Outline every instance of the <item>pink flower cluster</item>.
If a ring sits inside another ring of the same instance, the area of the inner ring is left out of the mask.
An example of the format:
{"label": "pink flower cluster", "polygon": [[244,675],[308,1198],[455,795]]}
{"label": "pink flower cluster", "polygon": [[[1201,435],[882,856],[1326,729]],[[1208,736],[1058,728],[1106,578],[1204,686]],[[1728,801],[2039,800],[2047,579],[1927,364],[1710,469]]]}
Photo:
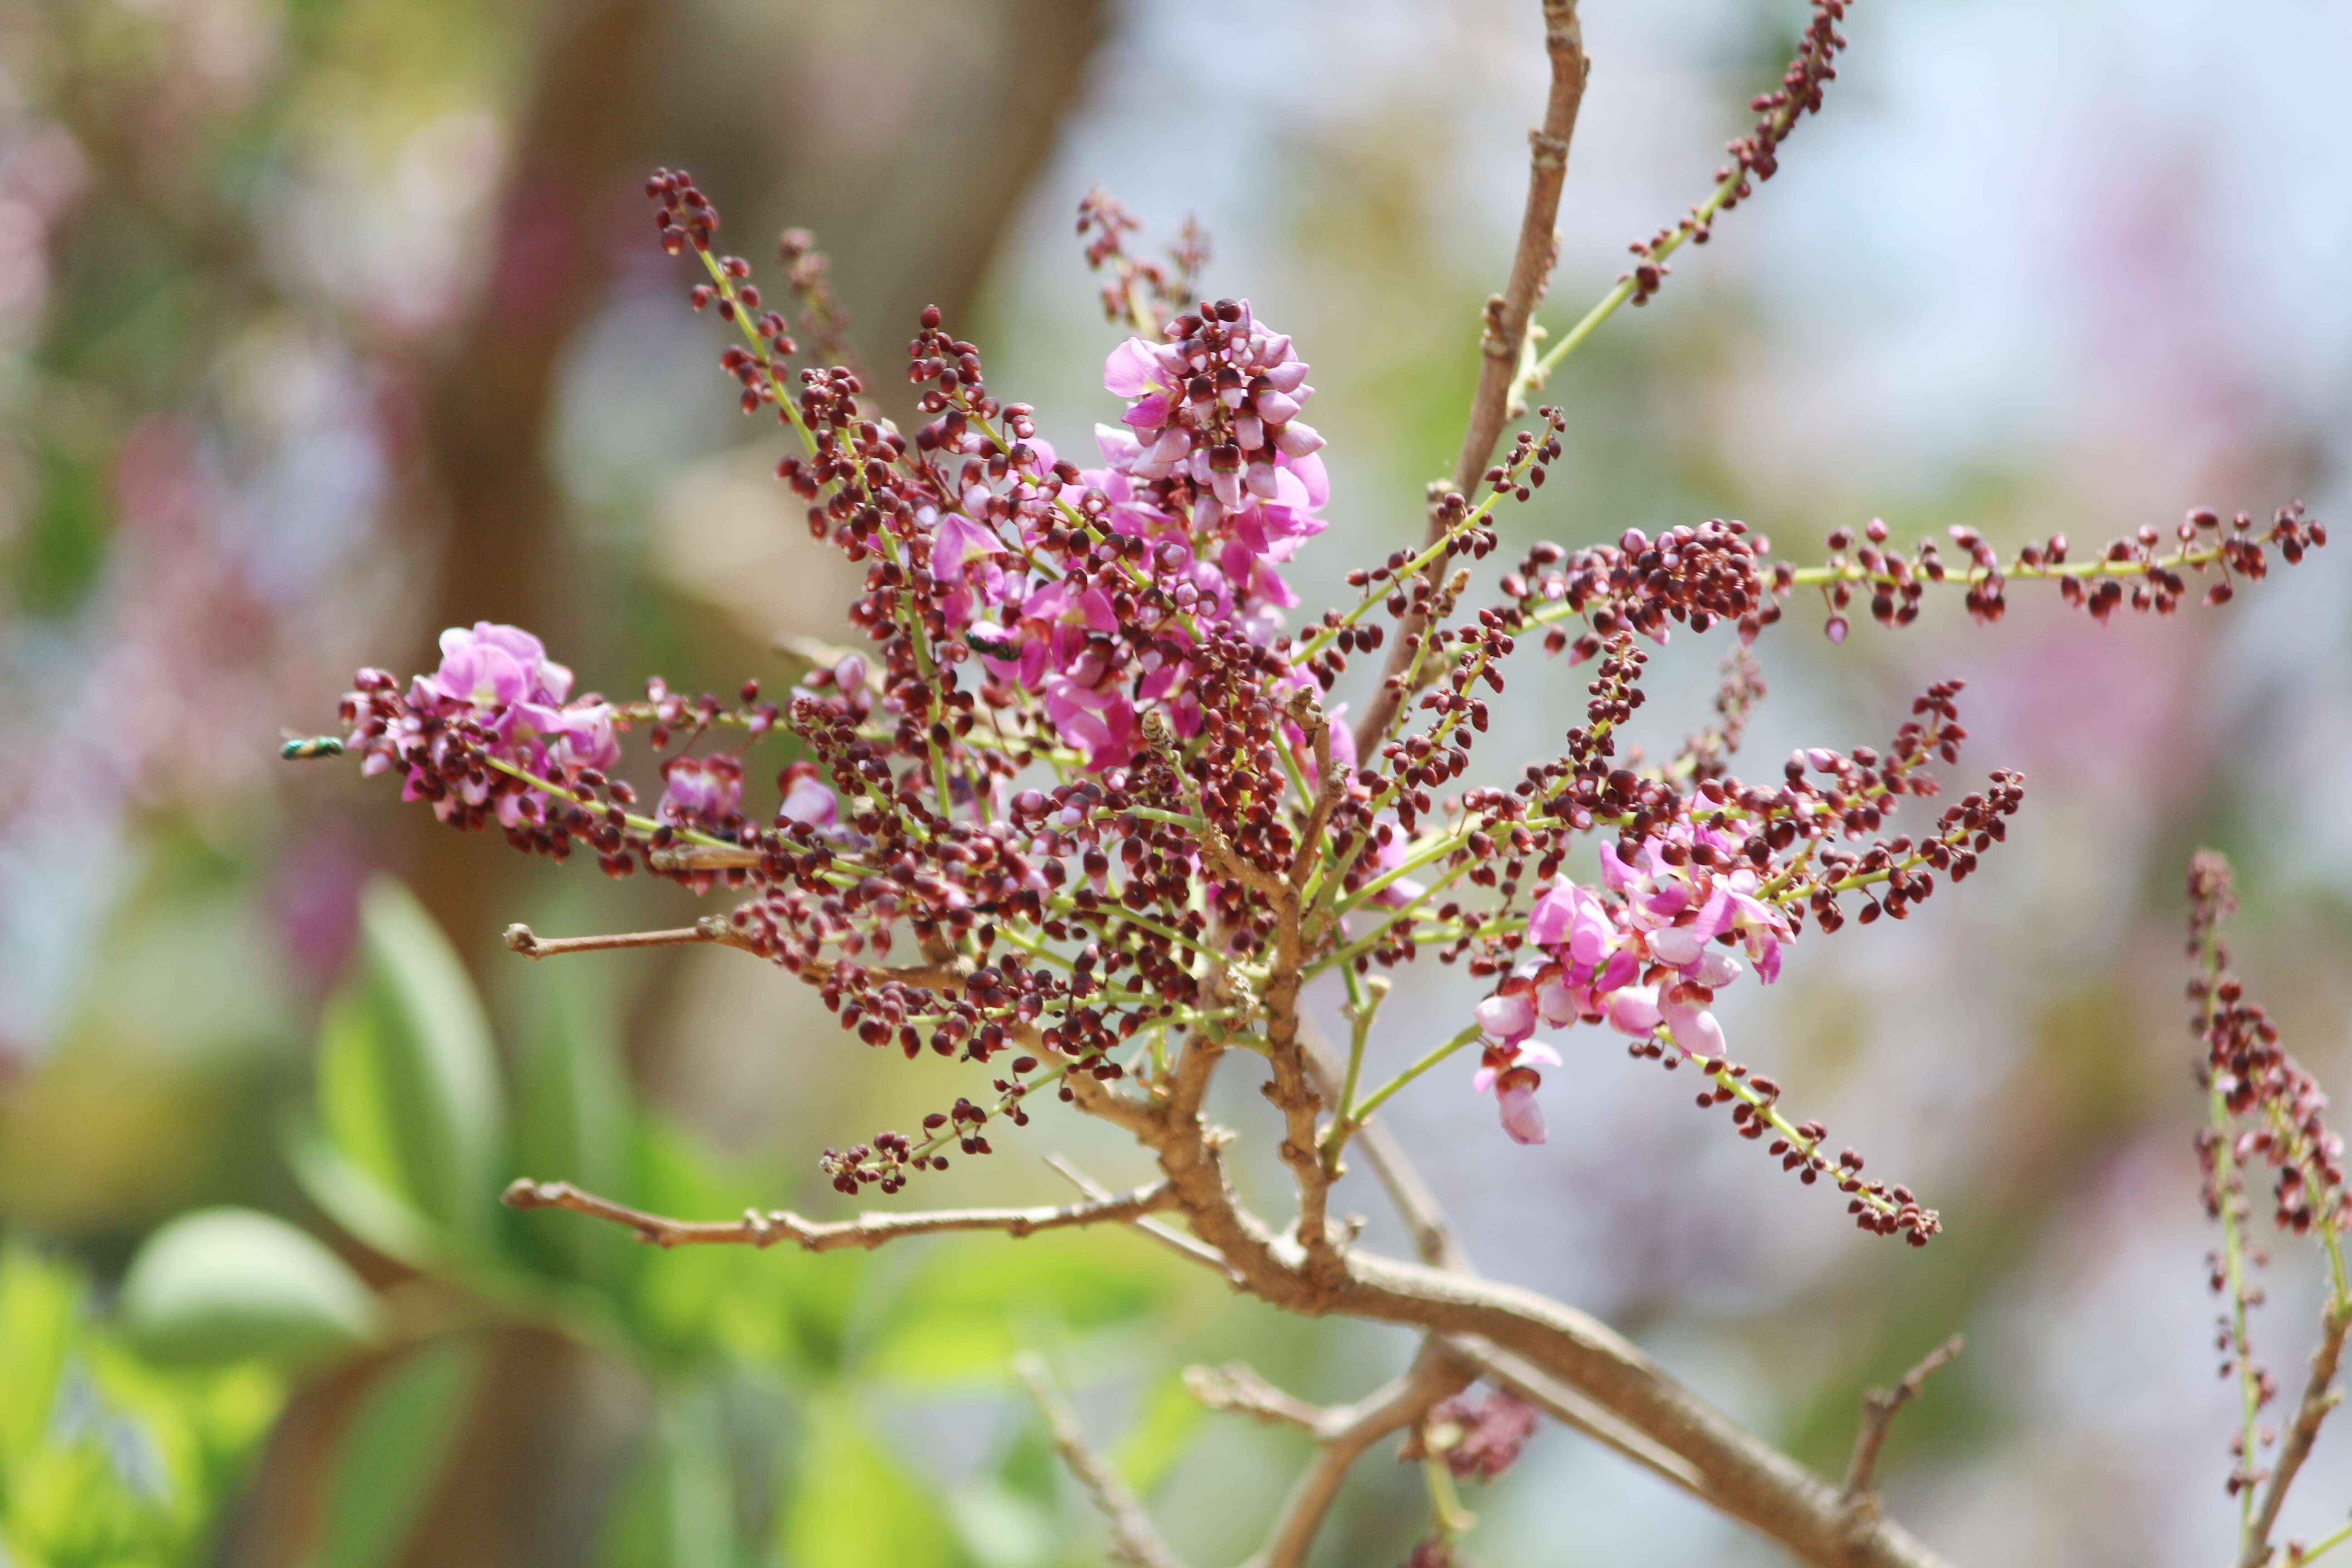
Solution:
{"label": "pink flower cluster", "polygon": [[[1162,706],[1180,737],[1198,733],[1201,710],[1187,689],[1192,652],[1210,624],[1263,649],[1276,637],[1280,612],[1299,603],[1278,569],[1328,523],[1318,512],[1329,495],[1318,433],[1296,417],[1313,391],[1288,339],[1256,323],[1246,301],[1224,300],[1171,321],[1165,344],[1130,338],[1108,357],[1105,387],[1130,403],[1122,426],[1097,427],[1103,467],[1081,471],[1060,464],[1058,491],[1045,485],[1053,450],[1030,435],[1014,450],[1009,499],[976,483],[964,493],[964,512],[937,518],[931,571],[958,588],[949,617],[998,679],[1039,697],[1056,732],[1097,770],[1129,762],[1141,747],[1140,711]],[[1127,578],[1048,577],[1007,565],[1015,556],[993,524],[998,517],[1017,526],[1024,557],[1074,516],[1126,543]],[[1172,611],[1148,627],[1129,626],[1117,597],[1141,584],[1159,590]],[[1123,632],[1151,631],[1150,647]]]}
{"label": "pink flower cluster", "polygon": [[1107,468],[1087,478],[1113,500],[1112,517],[1121,531],[1188,542],[1197,555],[1189,575],[1220,620],[1237,614],[1271,635],[1274,612],[1299,603],[1278,572],[1303,542],[1328,526],[1316,512],[1329,498],[1318,433],[1296,417],[1313,392],[1289,338],[1257,324],[1246,300],[1225,300],[1202,316],[1181,316],[1170,325],[1171,342],[1155,346],[1132,338],[1113,352],[1106,365],[1105,388],[1131,401],[1122,430],[1098,426],[1097,438]]}
{"label": "pink flower cluster", "polygon": [[539,637],[513,626],[479,621],[472,628],[450,627],[440,636],[441,662],[433,676],[415,676],[403,704],[394,678],[380,670],[361,670],[344,708],[367,774],[384,773],[400,760],[405,768],[404,799],[429,799],[445,821],[461,805],[479,807],[494,796],[500,823],[513,827],[525,810],[522,795],[495,790],[490,777],[474,769],[453,790],[432,762],[407,761],[406,754],[422,740],[427,760],[467,742],[451,727],[461,721],[472,731],[471,745],[543,778],[570,779],[584,770],[609,768],[620,757],[614,707],[593,694],[572,701],[572,671],[551,659]]}
{"label": "pink flower cluster", "polygon": [[1503,1127],[1519,1143],[1544,1142],[1545,1119],[1533,1095],[1541,1079],[1533,1064],[1559,1065],[1557,1051],[1532,1037],[1538,1025],[1602,1024],[1638,1040],[1664,1035],[1684,1057],[1710,1060],[1725,1055],[1724,1033],[1710,1008],[1717,991],[1738,978],[1745,968],[1732,948],[1742,948],[1766,984],[1780,974],[1780,945],[1794,934],[1785,913],[1757,897],[1759,875],[1742,862],[1732,870],[1739,842],[1706,825],[1685,822],[1643,844],[1633,864],[1622,859],[1613,841],[1600,846],[1604,892],[1561,879],[1538,900],[1528,917],[1527,943],[1547,956],[1521,965],[1475,1012],[1488,1042],[1475,1087],[1496,1093]]}

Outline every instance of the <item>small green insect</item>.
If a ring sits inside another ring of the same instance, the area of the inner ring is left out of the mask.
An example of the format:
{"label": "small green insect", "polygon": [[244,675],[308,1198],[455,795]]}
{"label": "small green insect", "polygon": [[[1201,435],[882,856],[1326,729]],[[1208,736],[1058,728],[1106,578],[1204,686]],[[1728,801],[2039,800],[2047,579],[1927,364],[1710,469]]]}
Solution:
{"label": "small green insect", "polygon": [[307,760],[341,756],[346,751],[344,741],[333,736],[288,739],[282,745],[280,754],[284,760]]}
{"label": "small green insect", "polygon": [[993,627],[975,627],[966,631],[964,639],[969,646],[984,654],[1001,659],[1016,659],[1021,657],[1022,644],[1001,634],[995,634]]}

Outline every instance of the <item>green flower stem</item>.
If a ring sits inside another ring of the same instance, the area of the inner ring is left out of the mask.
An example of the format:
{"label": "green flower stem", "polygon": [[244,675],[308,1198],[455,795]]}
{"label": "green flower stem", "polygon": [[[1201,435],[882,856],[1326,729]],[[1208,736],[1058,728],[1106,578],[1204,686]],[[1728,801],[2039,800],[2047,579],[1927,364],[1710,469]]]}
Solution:
{"label": "green flower stem", "polygon": [[1335,1132],[1343,1127],[1349,1134],[1361,1125],[1383,1104],[1412,1081],[1480,1037],[1483,1032],[1479,1026],[1473,1024],[1407,1068],[1364,1099],[1359,1105],[1345,1112],[1335,1127]]}
{"label": "green flower stem", "polygon": [[1356,958],[1378,946],[1391,929],[1403,921],[1418,918],[1423,905],[1470,869],[1470,863],[1465,861],[1433,882],[1422,897],[1404,908],[1389,912],[1370,932],[1315,962],[1306,972],[1309,978],[1336,965],[1351,967]]}
{"label": "green flower stem", "polygon": [[2347,1523],[2307,1547],[2294,1561],[2298,1568],[2314,1562],[2325,1553],[2352,1539],[2352,1523]]}
{"label": "green flower stem", "polygon": [[[1512,403],[1523,404],[1528,395],[1547,382],[1550,374],[1633,295],[1637,287],[1636,278],[1630,272],[1517,379],[1512,389]],[[1736,166],[1732,174],[1717,184],[1696,212],[1699,224],[1708,223],[1747,176],[1747,171]],[[1679,226],[1646,259],[1662,263],[1684,244],[1692,231]]]}
{"label": "green flower stem", "polygon": [[[1629,273],[1550,349],[1517,377],[1511,389],[1510,403],[1522,405],[1527,395],[1539,385],[1636,291],[1636,277]],[[1684,225],[1678,225],[1645,258],[1662,264],[1698,228],[1706,227],[1749,176],[1745,167],[1736,163]],[[1804,110],[1801,100],[1793,100],[1781,111],[1776,130],[1776,140],[1785,139]]]}
{"label": "green flower stem", "polygon": [[[1057,912],[1083,921],[1087,919],[1116,920],[1164,937],[1217,963],[1226,962],[1225,956],[1171,927],[1135,913],[1116,903],[1098,903],[1092,910],[1081,910],[1073,899],[1056,896],[1046,900],[1047,906]],[[1007,928],[1000,923],[1000,933]]]}
{"label": "green flower stem", "polygon": [[1486,818],[1467,819],[1461,826],[1425,840],[1423,849],[1410,851],[1406,859],[1338,901],[1335,911],[1344,916],[1412,873],[1465,847],[1471,834],[1482,827]]}
{"label": "green flower stem", "polygon": [[1204,831],[1209,826],[1204,819],[1193,815],[1145,806],[1129,806],[1125,811],[1141,819],[1186,827],[1197,833]]}
{"label": "green flower stem", "polygon": [[[1496,489],[1437,540],[1391,575],[1390,581],[1402,584],[1416,576],[1446,554],[1453,545],[1488,516],[1504,492]],[[1342,629],[1357,625],[1386,595],[1374,589],[1369,590],[1360,604],[1344,615],[1337,626],[1324,625],[1295,649],[1291,657],[1295,663],[1304,664],[1328,647]],[[1514,465],[1514,475],[1526,465]]]}
{"label": "green flower stem", "polygon": [[[1361,856],[1370,842],[1369,833],[1358,837],[1354,845],[1324,880],[1317,901],[1318,909],[1334,897],[1348,871]],[[1363,807],[1366,819],[1373,819],[1400,788],[1400,779],[1394,776],[1384,780]],[[1441,745],[1463,719],[1461,711],[1450,711],[1430,731],[1432,750]],[[1484,644],[1471,668],[1465,690],[1480,678],[1490,659],[1489,647]],[[1417,671],[1433,639],[1433,627],[1417,652],[1412,668]],[[1400,718],[1408,711],[1408,703],[1399,702],[1397,711]]]}
{"label": "green flower stem", "polygon": [[[2225,546],[2219,542],[2209,547],[2181,550],[2166,556],[2145,558],[2136,555],[2119,561],[2101,557],[2080,562],[2032,564],[2012,561],[1991,570],[1970,563],[1969,569],[1937,579],[1914,572],[1913,581],[1971,585],[1997,574],[2003,580],[2053,581],[2068,578],[2078,580],[2143,577],[2160,570],[2196,570],[2225,561]],[[1841,560],[1819,565],[1794,569],[1791,579],[1792,586],[1822,586],[1843,584],[1895,588],[1901,584],[1891,573],[1872,571],[1855,562]],[[1525,612],[1529,625],[1548,625],[1576,617],[1584,613],[1563,600],[1546,603]]]}
{"label": "green flower stem", "polygon": [[[2262,1396],[2259,1375],[2252,1362],[2245,1277],[2245,1247],[2235,1203],[2239,1187],[2229,1109],[2219,1076],[2209,1084],[2209,1120],[2214,1138],[2214,1184],[2222,1233],[2224,1274],[2230,1297],[2232,1352],[2242,1395],[2241,1468],[2251,1475],[2258,1450],[2258,1425]],[[2202,965],[2205,981],[2201,1037],[2210,1039],[2213,1026],[2220,963],[2217,935],[2209,929],[2203,939]],[[2240,1556],[2243,1557],[2252,1542],[2257,1489],[2251,1484],[2239,1488],[2241,1517]]]}
{"label": "green flower stem", "polygon": [[1476,1526],[1476,1516],[1463,1507],[1448,1465],[1444,1455],[1432,1448],[1423,1453],[1423,1469],[1430,1500],[1433,1524],[1443,1539],[1451,1542]]}
{"label": "green flower stem", "polygon": [[[2013,561],[1997,568],[2001,579],[2046,580],[2143,576],[2155,570],[2197,569],[2223,560],[2225,546],[2218,542],[2210,547],[2179,550],[2168,556],[2144,559],[2135,555],[2119,561],[2101,557],[2081,562],[2032,564]],[[1795,570],[1792,582],[1799,586],[1843,583],[1895,586],[1897,582],[1890,574],[1871,572],[1858,563],[1842,561]],[[1972,565],[1968,573],[1945,577],[1946,582],[1973,583],[1987,575],[1986,569]]]}
{"label": "green flower stem", "polygon": [[1342,971],[1349,1000],[1347,1014],[1351,1031],[1349,1053],[1339,1098],[1339,1108],[1323,1141],[1320,1152],[1327,1173],[1336,1178],[1339,1155],[1355,1123],[1360,1120],[1355,1109],[1366,1047],[1375,1014],[1391,989],[1385,976],[1369,984],[1349,966]]}
{"label": "green flower stem", "polygon": [[1074,961],[1047,946],[1042,938],[1032,936],[1021,931],[1017,923],[1010,921],[996,921],[998,939],[1041,961],[1065,970],[1074,970]]}
{"label": "green flower stem", "polygon": [[[542,777],[506,760],[484,752],[480,759],[488,767],[530,785],[549,795],[600,815],[608,808],[592,795]],[[672,826],[671,830],[680,841],[702,847],[743,851],[747,847],[698,829]],[[649,835],[667,826],[646,816],[623,812],[624,823],[633,830]],[[838,886],[853,886],[858,879],[837,872],[827,872],[827,877]]]}
{"label": "green flower stem", "polygon": [[735,289],[735,285],[709,249],[696,246],[697,254],[710,275],[720,296],[730,304],[734,321],[752,348],[754,361],[763,367],[763,374],[778,406],[812,456],[818,448],[814,433],[807,426],[768,353],[768,344],[754,326]]}

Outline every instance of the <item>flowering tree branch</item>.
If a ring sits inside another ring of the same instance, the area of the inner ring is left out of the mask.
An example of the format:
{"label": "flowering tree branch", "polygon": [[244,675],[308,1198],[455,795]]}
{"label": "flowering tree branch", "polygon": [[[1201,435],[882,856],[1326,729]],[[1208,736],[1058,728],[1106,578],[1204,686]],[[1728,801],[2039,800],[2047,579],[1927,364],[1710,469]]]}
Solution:
{"label": "flowering tree branch", "polygon": [[[1358,1247],[1343,1250],[1337,1277],[1311,1268],[1302,1247],[1281,1239],[1239,1205],[1222,1170],[1226,1134],[1201,1121],[1196,1099],[1156,1109],[1135,1131],[1156,1152],[1192,1227],[1232,1265],[1244,1289],[1276,1305],[1318,1315],[1335,1313],[1423,1328],[1456,1342],[1463,1337],[1511,1355],[1575,1391],[1604,1415],[1594,1434],[1692,1490],[1713,1506],[1780,1541],[1808,1563],[1926,1568],[1938,1561],[1888,1521],[1849,1514],[1838,1492],[1705,1404],[1602,1323],[1539,1295],[1459,1272],[1381,1258]],[[1480,1367],[1465,1357],[1471,1376]]]}
{"label": "flowering tree branch", "polygon": [[[559,1183],[517,1183],[507,1201],[602,1217],[656,1243],[870,1247],[907,1234],[1128,1224],[1281,1310],[1412,1327],[1421,1348],[1396,1383],[1344,1411],[1313,1412],[1234,1374],[1212,1397],[1314,1430],[1319,1444],[1260,1561],[1300,1562],[1350,1464],[1392,1431],[1426,1461],[1437,1553],[1469,1524],[1453,1482],[1491,1478],[1549,1413],[1822,1568],[1930,1568],[1937,1560],[1869,1500],[1884,1425],[1931,1365],[1871,1409],[1843,1491],[1737,1425],[1593,1317],[1476,1272],[1382,1112],[1437,1080],[1490,1096],[1503,1136],[1541,1143],[1549,1030],[1696,1079],[1696,1102],[1870,1235],[1927,1246],[1941,1216],[1786,1105],[1781,1083],[1734,1055],[1713,1003],[1748,974],[1770,984],[1799,943],[1913,913],[1974,874],[2025,801],[2008,769],[1940,801],[1965,740],[1955,680],[1928,685],[1884,749],[1807,747],[1747,778],[1732,771],[1762,679],[1748,649],[1798,594],[1821,594],[1832,642],[1857,593],[1882,624],[1907,626],[1944,583],[1980,624],[2000,619],[2008,583],[2042,583],[2090,616],[2179,610],[2196,577],[2210,605],[2326,539],[2296,505],[2269,521],[2193,511],[2168,552],[2152,526],[2077,562],[2056,537],[2003,556],[1969,531],[1901,552],[1882,522],[1829,533],[1825,563],[1781,563],[1742,521],[1715,519],[1573,549],[1541,542],[1481,584],[1504,505],[1526,502],[1560,457],[1567,414],[1547,407],[1489,463],[1521,391],[1591,326],[1536,361],[1527,351],[1587,68],[1571,0],[1544,0],[1552,85],[1509,284],[1489,310],[1482,372],[1455,481],[1433,493],[1426,544],[1349,574],[1353,599],[1294,629],[1285,565],[1325,527],[1329,488],[1298,347],[1238,299],[1186,300],[1206,243],[1190,236],[1165,267],[1129,256],[1129,219],[1098,194],[1080,214],[1110,315],[1136,330],[1104,366],[1121,419],[1095,432],[1096,468],[1058,456],[1028,405],[992,395],[980,350],[925,310],[904,366],[923,423],[908,432],[875,411],[860,371],[803,353],[829,335],[829,306],[802,286],[797,326],[719,245],[719,210],[683,171],[648,180],[658,243],[699,269],[689,300],[732,329],[720,360],[746,414],[774,417],[811,534],[863,569],[852,649],[803,648],[789,692],[688,695],[650,678],[640,700],[582,692],[535,636],[488,621],[446,631],[432,673],[358,672],[339,747],[450,825],[733,904],[675,931],[509,942],[527,955],[717,942],[766,959],[810,987],[863,1047],[962,1064],[970,1092],[818,1162],[844,1197],[934,1179],[1057,1104],[1118,1127],[1159,1165],[1159,1184],[1118,1196],[1059,1164],[1082,1196],[1067,1205],[809,1219],[778,1209],[716,1224],[649,1215]],[[2217,950],[2200,994],[2214,1123],[2202,1150],[2240,1301],[2245,1170],[2275,1169],[2279,1223],[2325,1238],[2338,1311],[2346,1301],[2341,1160],[2315,1090],[2221,973]],[[1772,174],[1779,146],[1832,79],[1845,0],[1818,0],[1794,60],[1707,204],[1645,246],[1616,300],[1646,300],[1671,253]],[[1619,751],[1646,695],[1648,648],[1674,632],[1737,631],[1714,721],[1663,766]],[[1591,668],[1559,754],[1472,780],[1507,669],[1535,647]],[[1220,1068],[1254,1057],[1295,1213],[1265,1219],[1240,1203],[1225,1162],[1239,1137],[1204,1111]],[[1402,1070],[1369,1079],[1389,987],[1428,953],[1468,974],[1483,994],[1454,1031],[1411,1044]],[[2233,1342],[2250,1403],[2235,1488],[2255,1561],[2309,1437],[2300,1424],[2258,1510],[2253,1415],[2268,1386],[2245,1360],[2242,1323]],[[1329,1205],[1358,1149],[1405,1217],[1418,1261],[1379,1256]],[[1132,1498],[1103,1488],[1066,1422],[1056,1436],[1137,1562],[1165,1560]],[[1348,990],[1345,1059],[1315,1039],[1301,998],[1326,973]],[[1384,673],[1352,730],[1323,705],[1359,657]],[[632,742],[646,749],[658,795],[621,777]],[[2314,1427],[2327,1408],[2333,1358],[2305,1401]],[[804,285],[806,238],[782,253]]]}

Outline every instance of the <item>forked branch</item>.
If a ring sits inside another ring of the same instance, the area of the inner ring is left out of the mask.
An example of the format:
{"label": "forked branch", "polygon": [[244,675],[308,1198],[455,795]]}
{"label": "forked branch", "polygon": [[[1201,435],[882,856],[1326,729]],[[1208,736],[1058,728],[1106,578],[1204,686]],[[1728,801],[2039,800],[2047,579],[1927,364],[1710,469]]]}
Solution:
{"label": "forked branch", "polygon": [[2271,1556],[2270,1540],[2287,1492],[2310,1453],[2323,1422],[2343,1397],[2334,1384],[2348,1331],[2352,1332],[2352,1303],[2333,1302],[2324,1317],[2322,1338],[2312,1357],[2307,1380],[2295,1416],[2253,1516],[2249,1542],[2238,1568],[2260,1568]]}
{"label": "forked branch", "polygon": [[1877,1460],[1891,1422],[1899,1409],[1919,1396],[1927,1380],[1964,1350],[1964,1337],[1956,1333],[1916,1364],[1892,1390],[1873,1390],[1865,1395],[1864,1414],[1846,1476],[1844,1496],[1848,1506],[1858,1510],[1874,1508],[1874,1476]]}
{"label": "forked branch", "polygon": [[1427,1339],[1406,1373],[1358,1404],[1322,1412],[1314,1428],[1320,1446],[1286,1503],[1265,1552],[1254,1561],[1251,1568],[1296,1568],[1302,1563],[1349,1469],[1381,1438],[1416,1424],[1438,1404],[1468,1385],[1477,1375],[1477,1368],[1438,1338]]}

